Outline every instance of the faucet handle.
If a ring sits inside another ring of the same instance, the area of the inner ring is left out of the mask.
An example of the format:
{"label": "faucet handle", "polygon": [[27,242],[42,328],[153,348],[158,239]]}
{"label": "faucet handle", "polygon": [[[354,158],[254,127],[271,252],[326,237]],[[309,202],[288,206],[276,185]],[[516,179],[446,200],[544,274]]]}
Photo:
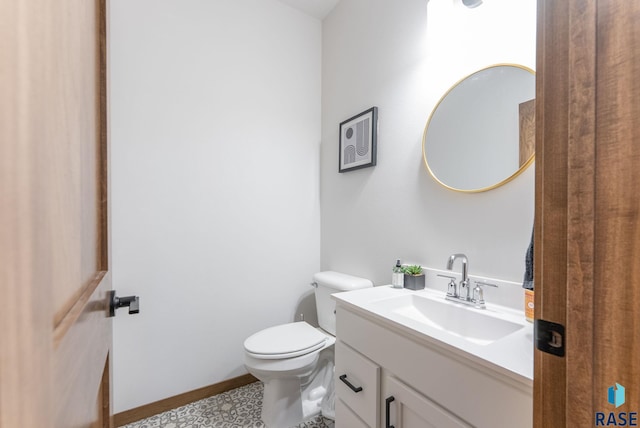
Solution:
{"label": "faucet handle", "polygon": [[456,277],[447,275],[439,274],[436,275],[443,278],[447,278],[450,280],[447,287],[447,296],[454,297],[458,297],[457,289],[457,285],[455,281]]}
{"label": "faucet handle", "polygon": [[481,287],[480,288],[480,283],[476,282],[476,286],[473,290],[473,297],[472,301],[477,305],[484,305],[485,303],[483,296],[483,291]]}
{"label": "faucet handle", "polygon": [[498,285],[491,283],[485,282],[487,281],[482,281],[474,280],[474,283],[478,286],[490,286],[495,288],[499,288]]}
{"label": "faucet handle", "polygon": [[474,286],[473,293],[473,297],[472,301],[477,305],[484,305],[485,303],[483,296],[483,291],[481,287],[482,286],[489,286],[497,288],[499,287],[495,284],[489,283],[484,281],[480,281],[474,280],[475,288]]}

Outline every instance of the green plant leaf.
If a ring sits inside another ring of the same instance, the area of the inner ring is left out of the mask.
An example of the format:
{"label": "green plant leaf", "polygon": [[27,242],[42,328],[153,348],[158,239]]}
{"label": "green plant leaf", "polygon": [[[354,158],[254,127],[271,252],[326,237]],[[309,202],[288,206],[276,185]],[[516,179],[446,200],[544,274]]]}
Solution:
{"label": "green plant leaf", "polygon": [[407,266],[403,266],[403,272],[408,275],[420,275],[424,272],[423,271],[422,267],[419,265],[411,265]]}

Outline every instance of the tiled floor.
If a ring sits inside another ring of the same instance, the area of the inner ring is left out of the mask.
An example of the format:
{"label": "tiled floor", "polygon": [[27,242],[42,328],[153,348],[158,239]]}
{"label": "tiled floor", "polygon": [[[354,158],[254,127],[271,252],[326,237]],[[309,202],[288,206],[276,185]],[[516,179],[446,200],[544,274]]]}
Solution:
{"label": "tiled floor", "polygon": [[[186,405],[125,426],[127,428],[208,428],[212,427],[221,428],[257,428],[266,426],[260,421],[263,387],[261,382],[256,382],[249,385],[239,388]],[[320,416],[295,427],[299,428],[334,428],[334,422]],[[269,427],[273,428],[290,428],[288,427]]]}

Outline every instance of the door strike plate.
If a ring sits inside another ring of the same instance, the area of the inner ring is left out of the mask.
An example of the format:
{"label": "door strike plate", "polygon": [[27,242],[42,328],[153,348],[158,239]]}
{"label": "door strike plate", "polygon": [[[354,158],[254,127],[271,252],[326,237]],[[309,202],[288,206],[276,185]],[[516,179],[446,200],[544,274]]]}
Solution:
{"label": "door strike plate", "polygon": [[534,333],[536,348],[541,351],[564,358],[565,352],[565,328],[563,325],[540,319],[536,319],[534,323]]}

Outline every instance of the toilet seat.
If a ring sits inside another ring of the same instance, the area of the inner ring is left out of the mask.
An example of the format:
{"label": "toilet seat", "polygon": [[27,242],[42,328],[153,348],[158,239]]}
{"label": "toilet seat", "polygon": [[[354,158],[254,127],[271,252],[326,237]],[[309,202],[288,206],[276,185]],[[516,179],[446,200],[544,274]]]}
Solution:
{"label": "toilet seat", "polygon": [[324,347],[327,341],[328,337],[317,329],[305,322],[295,322],[293,323],[283,324],[265,329],[254,334],[245,340],[244,347],[247,354],[255,358],[262,359],[282,359],[295,357],[307,354]]}

